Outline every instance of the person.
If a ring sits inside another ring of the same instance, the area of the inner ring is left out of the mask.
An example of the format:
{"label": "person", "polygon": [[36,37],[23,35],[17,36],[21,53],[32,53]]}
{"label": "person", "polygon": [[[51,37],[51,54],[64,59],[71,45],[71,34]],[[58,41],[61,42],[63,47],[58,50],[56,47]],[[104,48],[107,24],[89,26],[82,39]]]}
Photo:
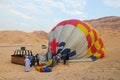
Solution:
{"label": "person", "polygon": [[64,53],[63,60],[63,64],[65,65],[69,59],[69,54],[67,52],[65,55]]}
{"label": "person", "polygon": [[37,64],[39,67],[39,54],[38,53],[34,56],[36,57]]}
{"label": "person", "polygon": [[34,59],[34,65],[37,66],[37,60],[35,56]]}
{"label": "person", "polygon": [[60,62],[61,54],[60,53],[56,55],[55,56],[55,63],[58,64]]}
{"label": "person", "polygon": [[30,67],[32,67],[33,63],[33,55],[32,52],[30,56],[29,54],[29,59],[31,63]]}
{"label": "person", "polygon": [[31,63],[29,59],[28,60],[28,56],[26,56],[25,63],[25,71],[28,72],[30,71],[30,65]]}
{"label": "person", "polygon": [[69,59],[69,54],[71,50],[68,48],[64,49],[61,53],[61,58],[63,61],[64,66]]}

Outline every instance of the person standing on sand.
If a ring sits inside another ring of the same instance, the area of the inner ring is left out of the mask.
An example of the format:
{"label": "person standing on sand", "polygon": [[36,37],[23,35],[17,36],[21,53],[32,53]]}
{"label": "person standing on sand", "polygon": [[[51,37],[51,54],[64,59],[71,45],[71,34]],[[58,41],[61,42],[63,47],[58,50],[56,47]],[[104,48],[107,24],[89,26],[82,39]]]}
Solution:
{"label": "person standing on sand", "polygon": [[65,65],[69,59],[69,54],[67,53],[63,55],[63,64]]}
{"label": "person standing on sand", "polygon": [[30,71],[30,67],[31,63],[28,57],[29,56],[26,56],[25,63],[25,71],[28,72]]}
{"label": "person standing on sand", "polygon": [[37,64],[39,67],[39,54],[38,53],[34,56],[36,57]]}
{"label": "person standing on sand", "polygon": [[33,63],[33,54],[31,54],[30,56],[29,54],[29,59],[31,63],[30,67],[32,67]]}

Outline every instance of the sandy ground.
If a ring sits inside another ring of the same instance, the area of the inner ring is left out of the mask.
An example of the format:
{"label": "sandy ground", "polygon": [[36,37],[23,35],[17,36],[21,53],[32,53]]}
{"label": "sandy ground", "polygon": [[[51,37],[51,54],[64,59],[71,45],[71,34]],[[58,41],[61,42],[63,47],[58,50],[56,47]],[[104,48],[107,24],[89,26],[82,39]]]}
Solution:
{"label": "sandy ground", "polygon": [[[11,63],[11,56],[14,52],[15,49],[19,49],[21,47],[19,46],[14,46],[8,45],[0,46],[0,80],[120,80],[120,42],[120,32],[116,33],[108,33],[103,35],[104,40],[106,49],[106,54],[105,58],[97,60],[98,61],[92,62],[79,62],[69,63],[68,65],[64,65],[61,63],[57,65],[53,68],[52,72],[46,73],[41,73],[36,71],[34,67],[32,67],[30,72],[25,72],[24,70],[24,66]],[[45,53],[47,51],[39,49],[39,46],[27,46],[26,45],[27,49],[32,49],[30,50],[35,51],[33,53],[39,52],[39,54]]]}

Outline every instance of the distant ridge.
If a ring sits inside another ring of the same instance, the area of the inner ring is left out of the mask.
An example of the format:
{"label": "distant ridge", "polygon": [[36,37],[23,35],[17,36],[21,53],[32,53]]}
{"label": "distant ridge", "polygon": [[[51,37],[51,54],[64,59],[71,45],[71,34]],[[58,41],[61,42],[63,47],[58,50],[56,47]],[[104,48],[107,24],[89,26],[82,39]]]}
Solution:
{"label": "distant ridge", "polygon": [[47,33],[43,31],[35,31],[30,34],[32,34],[37,37],[44,39],[48,39],[48,33]]}
{"label": "distant ridge", "polygon": [[47,44],[47,38],[48,34],[42,31],[43,32],[39,31],[38,31],[40,36],[39,37],[34,35],[36,35],[36,32],[30,33],[25,32],[16,30],[11,31],[7,30],[5,31],[0,31],[0,44],[20,44],[27,45],[25,44],[29,45],[34,44],[39,44],[44,43],[42,44]]}
{"label": "distant ridge", "polygon": [[114,16],[106,16],[108,17],[104,17],[97,19],[87,20],[83,20],[86,22],[92,25],[92,27],[96,28],[97,30],[101,32],[109,30],[110,31],[120,31],[120,17]]}

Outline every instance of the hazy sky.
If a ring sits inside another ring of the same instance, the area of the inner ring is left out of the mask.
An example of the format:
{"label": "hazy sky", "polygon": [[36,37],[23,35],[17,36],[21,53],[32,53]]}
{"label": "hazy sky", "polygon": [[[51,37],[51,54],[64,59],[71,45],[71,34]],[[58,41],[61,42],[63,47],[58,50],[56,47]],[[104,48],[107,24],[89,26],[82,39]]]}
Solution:
{"label": "hazy sky", "polygon": [[120,16],[120,0],[0,0],[0,30],[20,30],[30,32],[37,30],[42,30],[48,32],[50,32],[51,29],[60,22],[67,19],[76,19],[85,20],[96,19],[101,17],[110,16]]}

